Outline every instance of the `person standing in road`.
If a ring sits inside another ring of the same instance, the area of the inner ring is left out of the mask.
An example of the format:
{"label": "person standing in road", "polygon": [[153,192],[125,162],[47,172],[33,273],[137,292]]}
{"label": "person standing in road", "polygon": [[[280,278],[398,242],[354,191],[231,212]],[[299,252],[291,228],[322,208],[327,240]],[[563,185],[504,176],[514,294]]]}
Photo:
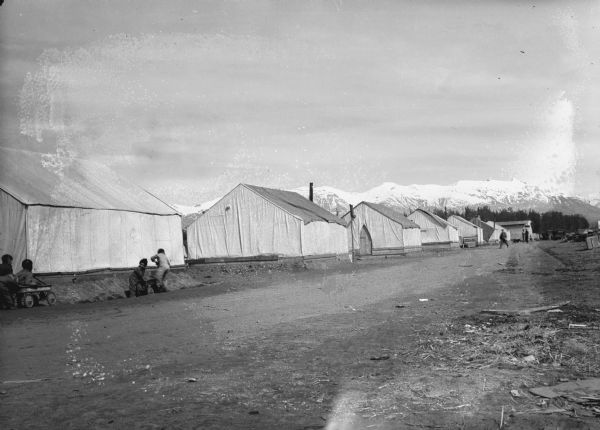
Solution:
{"label": "person standing in road", "polygon": [[167,291],[165,282],[167,274],[170,272],[170,264],[169,260],[166,255],[164,249],[160,248],[157,252],[157,254],[151,257],[151,261],[155,263],[158,267],[154,275],[157,281],[160,290]]}
{"label": "person standing in road", "polygon": [[502,230],[499,238],[500,240],[500,244],[499,249],[501,249],[503,244],[505,244],[508,249],[509,243],[508,245],[506,231],[504,230]]}

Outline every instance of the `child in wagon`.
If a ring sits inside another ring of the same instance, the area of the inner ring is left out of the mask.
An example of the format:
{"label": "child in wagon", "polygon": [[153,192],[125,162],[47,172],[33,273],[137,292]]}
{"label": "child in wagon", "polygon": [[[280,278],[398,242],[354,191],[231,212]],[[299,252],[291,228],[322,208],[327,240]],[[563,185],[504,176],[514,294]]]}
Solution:
{"label": "child in wagon", "polygon": [[34,276],[32,272],[33,266],[32,260],[28,259],[22,260],[22,269],[15,275],[17,279],[18,284],[22,286],[33,286],[33,287],[41,285],[41,284]]}

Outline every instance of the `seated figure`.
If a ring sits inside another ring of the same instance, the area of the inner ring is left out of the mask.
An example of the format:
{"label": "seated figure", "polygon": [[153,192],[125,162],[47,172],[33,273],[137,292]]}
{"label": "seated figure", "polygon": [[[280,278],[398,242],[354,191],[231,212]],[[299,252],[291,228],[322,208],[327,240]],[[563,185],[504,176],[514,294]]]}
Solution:
{"label": "seated figure", "polygon": [[40,285],[40,283],[34,276],[32,272],[33,266],[32,260],[28,259],[22,260],[22,269],[15,275],[17,280],[18,284],[24,286],[32,286],[34,287]]}
{"label": "seated figure", "polygon": [[147,294],[147,282],[144,277],[146,268],[148,263],[147,259],[145,258],[140,260],[138,267],[130,274],[129,279],[129,297],[136,297]]}
{"label": "seated figure", "polygon": [[14,296],[18,290],[18,286],[15,275],[14,276],[12,266],[13,256],[6,254],[1,256],[0,273],[0,306],[4,308],[11,309],[15,309],[15,298]]}

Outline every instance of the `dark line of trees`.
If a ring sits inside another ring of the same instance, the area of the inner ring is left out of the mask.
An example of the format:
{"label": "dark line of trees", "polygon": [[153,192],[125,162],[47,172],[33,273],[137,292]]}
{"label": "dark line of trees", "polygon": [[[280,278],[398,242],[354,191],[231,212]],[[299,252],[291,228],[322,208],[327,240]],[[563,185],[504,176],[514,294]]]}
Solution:
{"label": "dark line of trees", "polygon": [[454,214],[462,217],[468,221],[478,216],[485,221],[509,221],[532,220],[532,228],[535,233],[541,233],[553,230],[561,230],[569,232],[573,232],[579,229],[589,228],[589,222],[581,215],[567,215],[557,211],[544,212],[540,213],[534,210],[514,210],[510,208],[495,211],[486,206],[475,208],[466,207],[463,211],[438,209],[434,210],[435,214],[444,218]]}

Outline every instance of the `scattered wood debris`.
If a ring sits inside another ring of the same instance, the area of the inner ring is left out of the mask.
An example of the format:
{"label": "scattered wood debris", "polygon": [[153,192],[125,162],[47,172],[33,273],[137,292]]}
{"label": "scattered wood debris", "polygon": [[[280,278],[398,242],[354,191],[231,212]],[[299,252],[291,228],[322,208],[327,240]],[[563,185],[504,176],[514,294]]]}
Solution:
{"label": "scattered wood debris", "polygon": [[508,310],[490,309],[482,310],[481,313],[497,314],[508,315],[529,315],[536,312],[546,311],[562,307],[570,303],[570,301],[566,301],[555,305],[545,306],[515,310]]}

